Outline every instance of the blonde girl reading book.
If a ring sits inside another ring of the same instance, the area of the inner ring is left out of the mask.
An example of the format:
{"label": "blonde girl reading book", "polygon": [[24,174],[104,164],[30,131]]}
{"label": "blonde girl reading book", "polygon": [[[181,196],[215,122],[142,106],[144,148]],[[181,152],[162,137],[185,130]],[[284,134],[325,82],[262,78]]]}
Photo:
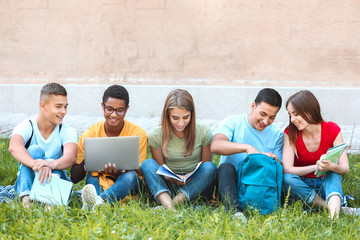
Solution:
{"label": "blonde girl reading book", "polygon": [[[340,127],[336,123],[324,121],[321,115],[319,102],[311,92],[306,90],[302,90],[291,96],[287,101],[286,106],[289,116],[289,126],[285,129],[284,139],[283,160],[284,176],[283,188],[286,194],[290,188],[290,197],[299,198],[312,207],[321,208],[329,208],[331,218],[338,217],[343,197],[343,193],[340,174],[341,175],[349,171],[349,167],[347,155],[345,151],[341,155],[337,164],[325,159],[322,159],[322,155],[326,153],[328,149],[343,143],[343,138]],[[315,173],[318,170],[326,173],[317,179]]]}
{"label": "blonde girl reading book", "polygon": [[[140,169],[147,185],[154,197],[167,209],[173,209],[180,203],[191,200],[201,195],[210,198],[212,194],[216,176],[216,167],[212,160],[212,155],[210,151],[210,146],[213,136],[209,127],[202,124],[196,123],[195,108],[192,97],[187,90],[177,89],[170,92],[166,99],[162,114],[161,125],[153,129],[148,136],[148,141],[153,159],[148,159],[144,161]],[[166,177],[156,174],[159,166],[166,164],[175,174],[185,175],[195,170],[196,167],[199,162],[203,162],[193,175],[185,184],[172,178]]]}

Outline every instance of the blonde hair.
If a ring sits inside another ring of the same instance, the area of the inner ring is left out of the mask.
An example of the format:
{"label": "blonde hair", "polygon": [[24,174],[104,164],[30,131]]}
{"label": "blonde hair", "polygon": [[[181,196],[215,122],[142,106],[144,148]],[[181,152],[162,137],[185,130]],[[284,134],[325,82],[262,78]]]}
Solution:
{"label": "blonde hair", "polygon": [[172,137],[172,126],[171,126],[169,113],[171,109],[175,108],[179,108],[187,110],[191,112],[190,122],[189,123],[184,130],[186,142],[185,146],[186,146],[184,157],[191,155],[194,149],[195,139],[195,132],[196,128],[195,121],[196,120],[195,113],[195,109],[193,99],[189,92],[185,90],[181,89],[177,89],[170,92],[167,97],[165,101],[164,107],[162,113],[161,130],[162,128],[162,138],[161,149],[164,156],[168,157],[168,152],[167,150],[168,144]]}

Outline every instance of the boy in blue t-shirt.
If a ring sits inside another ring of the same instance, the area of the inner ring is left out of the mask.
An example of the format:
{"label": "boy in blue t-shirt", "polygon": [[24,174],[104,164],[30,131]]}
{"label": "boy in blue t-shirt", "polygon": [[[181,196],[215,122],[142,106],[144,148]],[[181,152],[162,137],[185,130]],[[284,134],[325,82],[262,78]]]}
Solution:
{"label": "boy in blue t-shirt", "polygon": [[272,124],[275,119],[277,114],[281,107],[282,101],[281,97],[278,92],[273,89],[265,88],[260,91],[251,106],[251,113],[247,115],[243,114],[230,116],[224,119],[217,130],[215,131],[213,140],[211,144],[211,149],[212,153],[221,155],[220,165],[217,172],[220,197],[224,203],[227,210],[234,209],[241,218],[245,220],[238,202],[237,181],[237,176],[236,169],[238,165],[248,154],[255,153],[262,153],[275,158],[280,162],[282,161],[283,133],[280,128]]}
{"label": "boy in blue t-shirt", "polygon": [[16,160],[20,163],[19,168],[18,177],[15,184],[15,190],[23,204],[24,207],[30,208],[30,201],[29,196],[35,176],[35,173],[39,172],[39,180],[41,184],[49,183],[53,173],[58,175],[62,179],[70,180],[67,176],[65,169],[69,168],[76,162],[77,150],[77,135],[75,130],[71,127],[62,123],[67,111],[68,102],[66,89],[58,83],[48,83],[41,89],[40,98],[40,111],[36,118],[29,120],[25,120],[16,126],[13,131],[9,146],[9,151]]}

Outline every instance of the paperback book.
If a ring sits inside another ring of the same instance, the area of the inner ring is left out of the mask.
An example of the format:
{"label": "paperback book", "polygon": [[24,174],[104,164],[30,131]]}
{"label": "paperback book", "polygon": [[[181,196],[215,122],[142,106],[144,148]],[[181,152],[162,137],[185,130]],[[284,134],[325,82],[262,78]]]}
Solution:
{"label": "paperback book", "polygon": [[201,164],[203,162],[199,162],[194,171],[191,172],[186,174],[187,175],[182,175],[174,173],[166,164],[164,164],[158,168],[157,172],[156,173],[160,175],[167,176],[175,179],[179,181],[184,183],[195,174],[195,173]]}

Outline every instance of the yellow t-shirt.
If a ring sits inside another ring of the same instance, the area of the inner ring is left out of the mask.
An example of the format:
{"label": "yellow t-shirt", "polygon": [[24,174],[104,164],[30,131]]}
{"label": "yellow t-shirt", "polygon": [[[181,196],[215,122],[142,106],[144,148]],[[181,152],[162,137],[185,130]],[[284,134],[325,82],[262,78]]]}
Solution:
{"label": "yellow t-shirt", "polygon": [[[119,136],[139,136],[140,141],[139,148],[140,153],[139,151],[140,160],[139,164],[141,167],[141,163],[146,159],[147,149],[147,137],[146,133],[143,129],[136,125],[126,120],[124,120],[124,126]],[[99,137],[107,137],[107,136],[104,129],[104,125],[105,121],[101,121],[93,125],[82,134],[78,142],[78,144],[77,165],[84,161],[84,139],[86,138]]]}

